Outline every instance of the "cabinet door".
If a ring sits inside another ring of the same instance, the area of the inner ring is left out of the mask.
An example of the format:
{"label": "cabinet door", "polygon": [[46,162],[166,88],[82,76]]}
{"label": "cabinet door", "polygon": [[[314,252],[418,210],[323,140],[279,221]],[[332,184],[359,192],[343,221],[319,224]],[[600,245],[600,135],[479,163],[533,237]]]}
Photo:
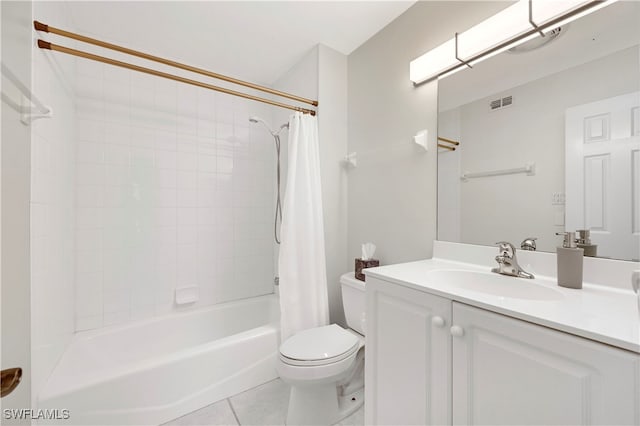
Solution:
{"label": "cabinet door", "polygon": [[640,376],[640,355],[575,336],[454,302],[453,307],[453,325],[461,328],[453,339],[453,424],[545,424],[638,424],[640,420]]}
{"label": "cabinet door", "polygon": [[449,333],[451,313],[451,302],[447,299],[368,277],[366,288],[367,311],[365,370],[365,424],[420,425],[450,423],[451,399],[450,377],[451,367],[451,339]]}

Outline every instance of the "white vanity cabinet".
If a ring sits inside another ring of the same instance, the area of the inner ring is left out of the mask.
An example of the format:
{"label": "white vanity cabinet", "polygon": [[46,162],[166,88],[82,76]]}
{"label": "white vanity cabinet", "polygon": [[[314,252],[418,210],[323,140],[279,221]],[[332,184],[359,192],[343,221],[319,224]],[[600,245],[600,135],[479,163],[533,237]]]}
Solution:
{"label": "white vanity cabinet", "polygon": [[448,330],[451,325],[451,300],[371,278],[366,280],[367,315],[365,357],[365,424],[412,425],[435,424],[433,425],[451,424],[451,337]]}
{"label": "white vanity cabinet", "polygon": [[453,424],[640,424],[640,355],[635,353],[453,301],[449,299],[367,276],[367,326],[365,424],[411,424],[416,425]]}
{"label": "white vanity cabinet", "polygon": [[458,425],[477,424],[516,424],[565,425],[640,424],[640,356],[631,352],[453,301],[453,324],[462,331],[462,335],[453,336],[453,423]]}

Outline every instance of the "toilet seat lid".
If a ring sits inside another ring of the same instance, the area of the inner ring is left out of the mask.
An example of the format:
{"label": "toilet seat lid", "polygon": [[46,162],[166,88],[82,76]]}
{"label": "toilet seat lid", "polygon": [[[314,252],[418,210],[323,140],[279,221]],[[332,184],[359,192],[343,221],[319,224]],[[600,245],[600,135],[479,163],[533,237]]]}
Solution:
{"label": "toilet seat lid", "polygon": [[356,336],[335,324],[319,327],[302,331],[287,339],[280,347],[280,355],[291,360],[304,361],[331,361],[342,356],[346,353],[352,353],[354,349],[357,349],[359,342]]}

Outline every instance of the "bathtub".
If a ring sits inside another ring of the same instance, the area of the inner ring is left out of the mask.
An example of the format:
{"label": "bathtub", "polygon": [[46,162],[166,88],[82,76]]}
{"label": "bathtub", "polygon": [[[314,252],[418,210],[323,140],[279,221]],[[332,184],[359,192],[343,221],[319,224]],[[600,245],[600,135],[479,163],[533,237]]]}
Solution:
{"label": "bathtub", "polygon": [[279,310],[277,296],[267,295],[124,325],[77,333],[38,397],[39,409],[69,409],[70,418],[60,424],[117,424],[122,425],[145,424],[160,424],[278,377],[276,367],[279,339]]}

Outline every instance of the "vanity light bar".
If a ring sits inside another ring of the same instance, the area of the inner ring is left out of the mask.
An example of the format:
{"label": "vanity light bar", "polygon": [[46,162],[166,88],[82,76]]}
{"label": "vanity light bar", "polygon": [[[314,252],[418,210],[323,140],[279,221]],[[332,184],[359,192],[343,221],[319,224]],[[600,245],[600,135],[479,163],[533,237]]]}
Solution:
{"label": "vanity light bar", "polygon": [[416,85],[437,77],[442,78],[538,36],[546,30],[555,28],[613,3],[617,0],[564,0],[560,1],[540,0],[521,0],[466,31],[460,34],[410,62],[410,79]]}

